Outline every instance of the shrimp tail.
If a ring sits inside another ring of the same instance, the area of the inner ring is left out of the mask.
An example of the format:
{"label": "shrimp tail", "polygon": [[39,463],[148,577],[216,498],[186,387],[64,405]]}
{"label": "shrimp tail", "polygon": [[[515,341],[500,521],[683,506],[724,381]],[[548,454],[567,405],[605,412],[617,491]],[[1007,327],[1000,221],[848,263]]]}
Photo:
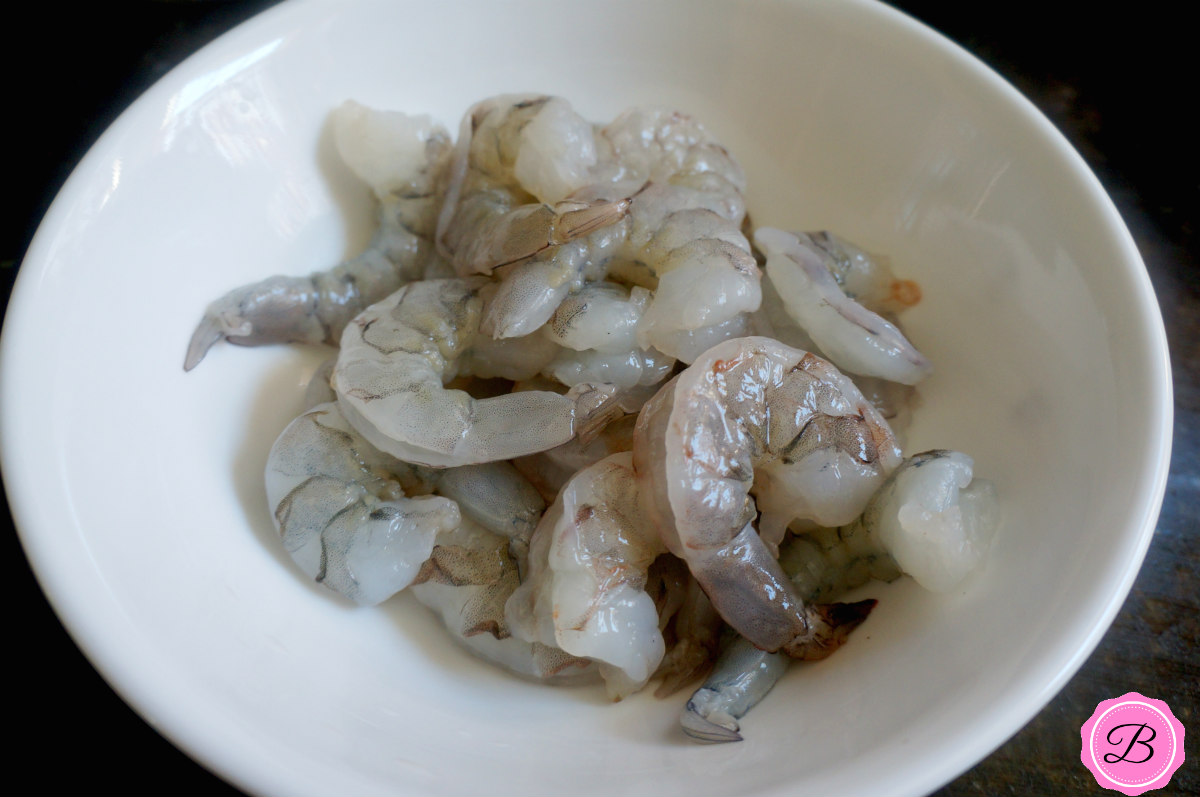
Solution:
{"label": "shrimp tail", "polygon": [[782,651],[792,658],[808,661],[816,661],[826,658],[845,643],[851,631],[863,623],[877,603],[874,598],[852,603],[815,604],[808,607],[806,613],[809,620],[808,632],[798,636],[783,646]]}
{"label": "shrimp tail", "polygon": [[208,350],[225,336],[220,326],[215,319],[206,316],[196,328],[189,342],[184,364],[184,371],[190,371],[201,362]]}
{"label": "shrimp tail", "polygon": [[[680,721],[683,732],[693,740],[704,743],[719,743],[739,741],[744,739],[739,732],[739,726],[735,719],[729,714],[713,712],[708,718],[704,717],[693,700],[689,700],[685,708],[680,714]],[[715,717],[720,723],[712,721]]]}

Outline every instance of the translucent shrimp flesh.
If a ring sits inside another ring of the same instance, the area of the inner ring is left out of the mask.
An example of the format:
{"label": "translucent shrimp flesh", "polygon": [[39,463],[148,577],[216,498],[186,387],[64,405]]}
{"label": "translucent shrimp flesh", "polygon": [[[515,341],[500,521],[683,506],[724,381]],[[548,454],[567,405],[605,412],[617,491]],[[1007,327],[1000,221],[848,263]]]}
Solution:
{"label": "translucent shrimp flesh", "polygon": [[[781,548],[780,563],[798,594],[805,600],[830,600],[871,580],[891,581],[905,573],[929,590],[943,592],[956,586],[980,564],[998,524],[998,504],[994,486],[989,481],[973,477],[973,462],[961,452],[933,450],[906,459],[873,496],[861,516],[852,523],[835,529],[819,528],[795,536]],[[701,742],[741,741],[738,720],[765,696],[787,668],[785,656],[760,650],[740,636],[727,644],[708,680],[692,696],[680,717],[684,733]]]}
{"label": "translucent shrimp flesh", "polygon": [[214,343],[323,342],[341,346],[337,357],[315,374],[306,399],[312,407],[287,427],[271,451],[266,474],[268,499],[285,548],[306,574],[355,602],[373,605],[408,587],[466,649],[521,676],[559,684],[602,679],[611,698],[622,699],[657,678],[661,697],[709,675],[682,712],[683,731],[702,742],[738,740],[740,718],[768,692],[791,660],[828,657],[867,616],[876,602],[831,603],[848,589],[907,573],[930,590],[950,590],[979,565],[998,523],[995,489],[973,475],[969,456],[933,450],[904,461],[887,417],[903,421],[930,365],[892,321],[920,298],[917,284],[894,278],[888,263],[829,233],[795,234],[761,227],[749,243],[743,170],[706,127],[674,108],[636,108],[593,126],[560,97],[503,94],[477,103],[463,116],[457,141],[428,119],[345,104],[332,115],[338,153],[379,199],[380,229],[366,252],[332,269],[303,278],[277,277],[236,290],[210,305],[190,344],[184,368],[193,368]]}
{"label": "translucent shrimp flesh", "polygon": [[507,616],[516,636],[553,645],[571,654],[596,661],[611,698],[620,699],[642,687],[656,671],[665,651],[654,600],[645,591],[648,569],[663,549],[661,539],[647,522],[638,499],[631,453],[617,453],[580,472],[567,483],[535,532],[529,575],[509,601]]}
{"label": "translucent shrimp flesh", "polygon": [[454,529],[440,533],[428,559],[423,563],[410,588],[417,600],[430,609],[440,618],[452,638],[476,655],[523,677],[557,683],[583,682],[597,678],[596,666],[590,660],[571,655],[554,646],[522,640],[512,635],[504,615],[506,602],[519,585],[519,565],[512,551],[512,539],[484,528],[467,517]]}
{"label": "translucent shrimp flesh", "polygon": [[336,404],[321,404],[300,416],[286,428],[270,451],[266,472],[267,497],[284,547],[303,571],[321,584],[364,606],[382,602],[410,584],[432,551],[437,534],[454,528],[462,521],[458,505],[450,499],[429,495],[431,484],[426,473],[376,450],[345,421]]}
{"label": "translucent shrimp flesh", "polygon": [[365,307],[386,297],[406,282],[422,278],[435,255],[432,238],[449,160],[451,141],[447,131],[426,117],[369,109],[349,101],[333,113],[335,141],[342,158],[363,181],[370,185],[379,201],[379,228],[365,251],[331,269],[306,276],[277,276],[235,289],[209,305],[189,344],[183,368],[191,371],[218,340],[249,346],[288,342],[337,344],[344,326]]}
{"label": "translucent shrimp flesh", "polygon": [[904,336],[895,325],[848,297],[826,265],[822,250],[807,235],[790,233],[772,228],[759,228],[755,233],[755,243],[767,255],[766,276],[775,286],[787,312],[812,338],[823,354],[841,368],[856,374],[876,377],[911,385],[921,381],[931,371],[932,365]]}
{"label": "translucent shrimp flesh", "polygon": [[754,525],[760,509],[764,522],[781,529],[799,516],[827,526],[853,521],[889,472],[900,463],[900,453],[885,422],[848,379],[821,358],[765,338],[750,337],[719,343],[663,388],[643,409],[635,433],[634,458],[652,519],[663,532],[668,550],[684,559],[724,620],[758,647],[804,659],[822,659],[843,643],[849,631],[863,621],[874,602],[804,606]]}
{"label": "translucent shrimp flesh", "polygon": [[[624,280],[655,290],[638,342],[678,358],[680,333],[712,328],[727,329],[730,318],[758,308],[760,275],[740,228],[745,213],[743,172],[725,150],[692,117],[660,108],[626,113],[593,137],[575,114],[548,97],[504,97],[478,104],[465,118],[456,151],[451,190],[439,223],[438,242],[462,274],[503,270],[502,285],[481,328],[495,337],[522,336],[546,322],[565,298],[614,269]],[[564,190],[562,181],[552,181],[555,190],[539,185],[543,174],[571,173],[570,195],[554,204],[522,204],[528,196],[557,197]],[[546,148],[541,167],[519,170],[522,157]],[[541,142],[557,129],[569,146],[547,149]]]}
{"label": "translucent shrimp flesh", "polygon": [[461,390],[447,389],[444,384],[458,374],[458,359],[474,344],[483,305],[480,290],[488,283],[482,278],[425,281],[408,285],[360,314],[346,329],[332,380],[344,415],[364,437],[379,449],[407,461],[440,468],[509,459],[562,445],[612,407],[613,387],[588,383],[577,385],[564,395],[547,391],[524,391],[478,400]]}

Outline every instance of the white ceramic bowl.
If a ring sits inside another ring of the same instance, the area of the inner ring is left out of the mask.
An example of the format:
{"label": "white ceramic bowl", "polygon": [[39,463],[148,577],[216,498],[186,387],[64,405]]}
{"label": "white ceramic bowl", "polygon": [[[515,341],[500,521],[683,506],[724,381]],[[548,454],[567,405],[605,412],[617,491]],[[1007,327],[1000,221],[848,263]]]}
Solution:
{"label": "white ceramic bowl", "polygon": [[[23,265],[5,327],[2,350],[4,471],[24,545],[49,596],[81,647],[127,700],[189,753],[245,789],[262,793],[415,794],[914,794],[934,789],[990,752],[1041,708],[1095,647],[1129,589],[1151,535],[1164,487],[1171,422],[1166,348],[1159,314],[1143,267],[1118,214],[1079,157],[1025,99],[957,47],[887,7],[863,0],[703,4],[680,0],[578,4],[295,0],[250,21],[176,68],[116,121],[76,170],[49,212]],[[325,115],[348,96],[374,106],[431,112],[452,127],[472,100],[513,89],[563,94],[595,120],[637,103],[671,103],[701,117],[746,165],[756,222],[805,229],[831,228],[881,253],[925,287],[925,300],[905,317],[909,334],[937,364],[910,434],[910,451],[939,445],[968,451],[1004,496],[1005,522],[985,570],[950,596],[930,596],[906,581],[872,590],[882,603],[845,649],[823,664],[795,668],[745,723],[746,743],[695,747],[676,732],[677,703],[643,695],[609,706],[596,689],[551,689],[513,680],[455,649],[421,608],[403,598],[377,609],[351,609],[305,581],[276,543],[260,479],[270,442],[299,408],[302,389],[320,351],[219,347],[190,375],[180,369],[186,341],[207,302],[232,287],[276,272],[308,273],[362,246],[370,230],[367,197],[331,154]],[[115,310],[126,296],[141,296],[137,313]]]}

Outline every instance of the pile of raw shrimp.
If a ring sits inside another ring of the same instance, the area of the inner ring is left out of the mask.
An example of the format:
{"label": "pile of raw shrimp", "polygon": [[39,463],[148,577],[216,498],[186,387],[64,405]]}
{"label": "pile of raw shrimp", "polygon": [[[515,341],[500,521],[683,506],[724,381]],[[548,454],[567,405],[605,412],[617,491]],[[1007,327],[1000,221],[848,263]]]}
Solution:
{"label": "pile of raw shrimp", "polygon": [[994,489],[973,476],[970,456],[940,449],[904,459],[891,423],[902,424],[914,388],[932,367],[900,331],[896,316],[921,297],[916,283],[894,278],[887,263],[830,234],[747,227],[743,169],[697,120],[679,111],[637,107],[598,127],[555,96],[500,96],[469,108],[456,140],[430,118],[343,104],[332,117],[338,152],[378,198],[379,230],[362,255],[309,277],[276,277],[235,290],[210,305],[190,344],[185,366],[189,371],[221,338],[242,345],[300,341],[338,346],[337,355],[313,378],[307,411],[285,429],[270,453],[265,484],[283,546],[307,575],[359,604],[376,604],[405,589],[440,616],[450,634],[484,658],[526,677],[559,683],[601,679],[614,700],[655,682],[660,696],[700,683],[681,714],[685,733],[704,741],[740,740],[738,720],[767,693],[792,659],[817,660],[832,654],[865,619],[876,601],[831,602],[850,588],[907,574],[929,589],[948,590],[979,564],[997,523]]}

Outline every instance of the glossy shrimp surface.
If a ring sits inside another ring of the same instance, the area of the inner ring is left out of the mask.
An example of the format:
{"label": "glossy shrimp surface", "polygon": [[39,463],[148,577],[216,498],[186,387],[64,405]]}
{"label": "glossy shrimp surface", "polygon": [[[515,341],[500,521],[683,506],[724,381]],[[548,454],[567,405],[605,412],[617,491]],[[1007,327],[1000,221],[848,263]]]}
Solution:
{"label": "glossy shrimp surface", "polygon": [[610,387],[583,383],[564,395],[547,391],[525,391],[477,400],[464,391],[444,387],[457,373],[458,360],[473,344],[482,310],[482,277],[464,280],[434,280],[411,284],[361,314],[346,330],[332,380],[344,414],[361,434],[378,448],[404,460],[437,467],[445,467],[509,459],[554,447],[570,440],[591,415],[607,404],[614,392]]}
{"label": "glossy shrimp surface", "polygon": [[379,228],[365,251],[331,269],[306,276],[276,276],[231,291],[208,306],[189,343],[184,368],[191,371],[213,345],[223,339],[239,345],[252,346],[288,342],[337,344],[342,331],[352,318],[370,304],[383,299],[405,283],[422,277],[436,259],[432,238],[449,160],[451,139],[445,129],[427,117],[373,110],[349,101],[332,114],[337,151],[357,176],[371,187],[379,204]]}
{"label": "glossy shrimp surface", "polygon": [[[878,489],[859,518],[841,528],[819,528],[797,533],[781,549],[780,562],[796,591],[804,600],[830,600],[871,580],[890,581],[908,574],[925,588],[942,593],[961,584],[968,574],[979,567],[998,524],[998,505],[994,486],[986,480],[973,478],[971,459],[958,451],[932,450],[906,459]],[[707,681],[690,698],[680,718],[684,733],[700,742],[740,741],[738,720],[763,699],[786,670],[787,658],[781,654],[762,651],[740,636],[728,641]]]}
{"label": "glossy shrimp surface", "polygon": [[267,496],[282,543],[297,565],[314,580],[358,603],[368,605],[381,602],[410,584],[431,552],[437,535],[457,526],[462,517],[455,501],[431,495],[431,474],[377,451],[346,422],[335,404],[320,404],[298,418],[285,429],[271,450],[266,471]]}
{"label": "glossy shrimp surface", "polygon": [[657,681],[656,696],[693,691],[680,720],[685,734],[701,741],[740,740],[739,722],[794,661],[827,658],[866,617],[876,602],[834,603],[848,589],[907,574],[929,589],[946,590],[979,566],[999,522],[995,489],[973,475],[974,462],[964,454],[936,449],[903,461],[894,428],[916,413],[931,365],[901,330],[896,316],[922,296],[917,284],[894,277],[889,263],[834,235],[753,228],[746,213],[746,174],[714,134],[694,117],[670,107],[635,108],[595,125],[559,96],[514,94],[487,98],[466,110],[455,141],[433,120],[346,104],[331,117],[338,153],[379,200],[379,232],[366,251],[335,268],[305,277],[278,277],[238,289],[210,305],[189,346],[185,368],[193,368],[214,343],[324,342],[340,349],[311,381],[307,411],[284,430],[267,461],[267,492],[282,544],[305,574],[356,603],[375,604],[406,588],[437,616],[455,643],[513,674],[550,683],[602,681],[609,699],[620,700]]}
{"label": "glossy shrimp surface", "polygon": [[645,591],[648,569],[663,548],[660,538],[647,521],[637,495],[637,487],[630,453],[616,453],[581,471],[566,484],[534,535],[534,562],[528,577],[509,602],[509,622],[523,638],[554,645],[569,653],[596,661],[612,698],[621,699],[645,685],[658,667],[665,649],[654,601]]}
{"label": "glossy shrimp surface", "polygon": [[850,381],[824,360],[766,338],[741,338],[716,345],[666,387],[643,409],[635,438],[635,463],[651,501],[651,511],[672,552],[684,559],[724,619],[759,648],[783,651],[797,658],[822,658],[837,647],[870,609],[869,605],[806,607],[792,589],[770,548],[754,528],[758,511],[775,527],[801,517],[829,526],[851,521],[901,458],[888,426]]}

